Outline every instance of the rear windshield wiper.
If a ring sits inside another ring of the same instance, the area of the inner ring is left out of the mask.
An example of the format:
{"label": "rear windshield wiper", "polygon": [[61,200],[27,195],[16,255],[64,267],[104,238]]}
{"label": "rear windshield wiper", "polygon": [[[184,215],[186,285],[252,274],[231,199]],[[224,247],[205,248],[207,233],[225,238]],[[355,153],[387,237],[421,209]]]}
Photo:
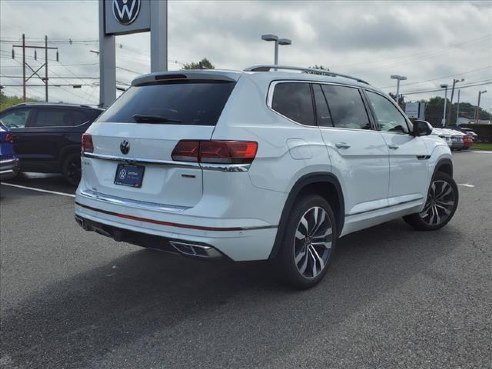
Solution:
{"label": "rear windshield wiper", "polygon": [[182,121],[158,115],[144,115],[136,114],[132,116],[134,120],[138,123],[181,123]]}

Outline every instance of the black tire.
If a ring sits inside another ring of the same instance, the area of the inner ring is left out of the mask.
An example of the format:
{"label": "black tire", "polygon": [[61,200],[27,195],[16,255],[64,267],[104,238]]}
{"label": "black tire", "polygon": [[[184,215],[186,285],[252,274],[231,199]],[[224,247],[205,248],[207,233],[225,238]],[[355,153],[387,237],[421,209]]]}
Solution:
{"label": "black tire", "polygon": [[428,195],[424,209],[419,213],[415,213],[402,218],[415,229],[421,231],[430,231],[439,229],[445,226],[453,217],[458,205],[459,195],[458,188],[453,178],[447,174],[442,172],[438,172],[434,175],[429,188]]}
{"label": "black tire", "polygon": [[325,275],[334,250],[338,233],[334,214],[328,202],[319,195],[310,195],[301,198],[295,203],[288,219],[278,256],[276,262],[284,282],[293,287],[300,289],[306,289],[315,286]]}
{"label": "black tire", "polygon": [[81,161],[80,154],[73,153],[69,154],[63,163],[62,168],[62,173],[68,183],[73,186],[77,186],[79,184],[81,177]]}

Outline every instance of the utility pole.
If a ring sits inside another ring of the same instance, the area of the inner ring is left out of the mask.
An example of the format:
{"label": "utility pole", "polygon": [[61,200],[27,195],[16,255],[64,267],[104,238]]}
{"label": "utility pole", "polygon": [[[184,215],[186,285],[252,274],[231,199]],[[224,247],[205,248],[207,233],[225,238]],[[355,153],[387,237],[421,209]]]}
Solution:
{"label": "utility pole", "polygon": [[26,68],[25,41],[25,34],[22,34],[22,44],[23,62],[23,100],[25,103],[26,99]]}
{"label": "utility pole", "polygon": [[458,89],[457,104],[457,108],[456,121],[457,126],[458,124],[459,116],[460,100],[460,89]]}
{"label": "utility pole", "polygon": [[[58,47],[48,47],[48,39],[45,35],[45,46],[26,45],[25,38],[25,33],[22,36],[22,45],[13,45],[13,48],[22,48],[23,70],[23,101],[26,101],[26,91],[27,83],[32,77],[36,76],[44,82],[45,86],[45,99],[47,103],[48,101],[48,50],[56,50],[56,60],[59,60]],[[45,63],[35,70],[26,61],[26,49],[43,49],[45,50]],[[26,77],[26,66],[30,69],[32,73],[27,79]],[[45,70],[45,76],[43,77],[38,73],[43,67]],[[13,53],[13,58],[15,58],[15,53]]]}
{"label": "utility pole", "polygon": [[48,101],[48,50],[48,39],[46,35],[45,36],[45,99],[47,103]]}
{"label": "utility pole", "polygon": [[448,85],[446,84],[441,84],[440,87],[444,89],[445,89],[445,96],[444,103],[443,116],[441,124],[442,124],[442,127],[446,127],[446,115],[447,97]]}
{"label": "utility pole", "polygon": [[465,80],[463,79],[459,80],[457,79],[453,79],[453,83],[451,93],[450,102],[448,110],[448,114],[446,115],[450,118],[449,119],[450,124],[451,122],[452,107],[454,92],[456,83],[462,82]]}
{"label": "utility pole", "polygon": [[479,91],[478,95],[478,99],[476,111],[475,118],[475,122],[477,125],[480,119],[480,105],[481,95],[488,92],[486,91],[488,90],[482,90],[484,91]]}

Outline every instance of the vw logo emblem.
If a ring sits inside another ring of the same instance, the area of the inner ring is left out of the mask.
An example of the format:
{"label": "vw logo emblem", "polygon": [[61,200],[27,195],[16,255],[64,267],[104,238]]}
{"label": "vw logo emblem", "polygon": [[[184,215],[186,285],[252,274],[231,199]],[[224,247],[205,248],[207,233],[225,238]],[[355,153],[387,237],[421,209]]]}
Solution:
{"label": "vw logo emblem", "polygon": [[140,10],[141,0],[112,0],[112,6],[113,14],[115,18],[120,24],[124,25],[128,25],[134,22],[138,15]]}
{"label": "vw logo emblem", "polygon": [[125,169],[122,169],[119,174],[119,178],[122,180],[125,179],[127,173]]}
{"label": "vw logo emblem", "polygon": [[120,145],[120,150],[124,155],[128,154],[128,153],[130,149],[130,145],[128,141],[124,140],[123,140]]}

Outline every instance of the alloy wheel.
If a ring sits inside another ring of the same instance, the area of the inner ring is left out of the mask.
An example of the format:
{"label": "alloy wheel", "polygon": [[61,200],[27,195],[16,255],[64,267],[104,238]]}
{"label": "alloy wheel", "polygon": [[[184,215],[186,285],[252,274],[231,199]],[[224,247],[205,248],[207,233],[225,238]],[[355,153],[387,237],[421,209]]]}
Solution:
{"label": "alloy wheel", "polygon": [[422,212],[419,214],[421,219],[427,224],[431,226],[435,226],[446,221],[452,213],[456,200],[456,196],[453,187],[447,182],[443,180],[437,180],[432,182],[426,203]]}
{"label": "alloy wheel", "polygon": [[320,274],[324,269],[330,256],[332,249],[332,225],[329,217],[326,211],[320,207],[312,207],[306,211],[299,221],[295,234],[294,247],[294,260],[299,273],[306,278],[314,278]]}

